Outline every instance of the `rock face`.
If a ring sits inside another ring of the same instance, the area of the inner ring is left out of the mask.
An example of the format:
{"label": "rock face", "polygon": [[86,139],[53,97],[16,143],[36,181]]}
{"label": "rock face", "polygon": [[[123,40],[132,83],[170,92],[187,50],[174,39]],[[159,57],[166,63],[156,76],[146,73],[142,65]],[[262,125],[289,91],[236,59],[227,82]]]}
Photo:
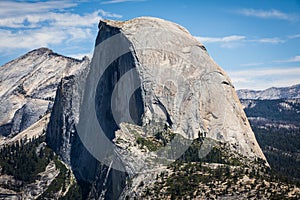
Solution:
{"label": "rock face", "polygon": [[[43,48],[30,52],[24,56],[5,65],[0,70],[0,133],[4,136],[16,137],[37,125],[39,121],[47,121],[46,142],[72,170],[78,182],[90,187],[84,196],[90,199],[114,199],[123,198],[136,192],[134,188],[138,188],[141,180],[145,177],[150,183],[158,172],[166,170],[167,166],[161,166],[157,172],[143,176],[136,175],[136,168],[130,167],[127,163],[121,164],[121,171],[115,169],[111,165],[104,165],[97,160],[98,156],[93,154],[93,150],[116,144],[115,161],[123,161],[129,147],[141,158],[155,159],[156,155],[148,151],[155,148],[152,144],[163,146],[166,141],[160,142],[153,137],[160,129],[164,129],[168,142],[175,134],[191,141],[198,138],[203,134],[212,140],[228,144],[232,148],[240,154],[251,159],[259,158],[266,160],[257,142],[230,80],[223,70],[213,61],[206,51],[205,47],[194,38],[181,26],[161,19],[146,17],[142,17],[123,22],[105,20],[100,22],[93,58],[91,64],[87,59],[79,60],[63,57]],[[99,140],[95,140],[91,136],[97,127],[85,127],[91,121],[101,127],[106,135]],[[136,177],[132,180],[133,188],[128,184],[128,178]],[[146,150],[138,146],[132,147],[137,144],[147,146]],[[150,135],[152,137],[149,141],[142,137]],[[43,119],[51,113],[49,121]],[[91,142],[92,146],[86,145],[85,140]],[[99,142],[107,141],[104,146]],[[125,133],[130,129],[129,135]],[[91,103],[86,106],[86,101]]]}
{"label": "rock face", "polygon": [[[92,191],[88,194],[90,198],[118,199],[134,193],[133,189],[127,184],[125,185],[126,176],[137,177],[131,180],[137,184],[141,177],[135,175],[137,168],[144,168],[139,160],[135,160],[137,166],[132,167],[130,162],[132,153],[136,154],[138,158],[146,158],[153,159],[153,154],[147,155],[137,148],[126,148],[133,145],[137,142],[127,140],[138,140],[142,134],[148,134],[146,130],[154,130],[158,125],[167,126],[170,131],[187,139],[196,139],[202,133],[213,139],[227,143],[237,150],[241,155],[252,158],[265,158],[256,140],[234,89],[229,78],[225,73],[211,58],[207,53],[205,47],[194,38],[182,27],[176,24],[156,18],[143,17],[124,22],[108,21],[100,21],[93,58],[88,73],[80,78],[76,77],[60,86],[63,90],[57,94],[52,115],[47,133],[48,141],[64,159],[67,163],[71,164],[80,178],[92,184]],[[77,149],[87,150],[99,159],[97,153],[106,151],[115,135],[121,143],[117,144],[116,159],[125,161],[124,165],[119,166],[119,171],[112,168],[115,159],[105,165],[97,165],[88,153],[84,153]],[[127,135],[126,128],[120,128],[122,122],[134,123],[138,127]],[[99,124],[105,133],[105,137],[97,135],[93,138],[93,132],[99,133]],[[79,142],[78,134],[85,145]],[[162,166],[162,171],[167,166]],[[82,77],[86,77],[85,83]],[[131,154],[127,156],[129,150]]]}
{"label": "rock face", "polygon": [[300,98],[300,84],[296,85],[295,85],[288,87],[277,88],[275,87],[269,88],[265,90],[258,91],[252,90],[238,90],[237,93],[240,99],[258,99],[263,100],[282,99],[293,99]]}
{"label": "rock face", "polygon": [[83,68],[89,64],[89,60],[85,59],[81,61],[71,58],[64,57],[52,52],[51,50],[45,48],[41,48],[36,50],[32,51],[21,57],[6,64],[0,68],[0,134],[3,136],[13,136],[21,132],[30,126],[51,110],[58,84],[63,76],[68,76],[72,74],[76,74],[76,70]]}
{"label": "rock face", "polygon": [[[102,65],[106,62],[104,58],[112,59],[112,64],[104,72],[110,71],[110,78],[104,78],[108,85],[102,91],[106,92],[114,88],[122,99],[122,102],[129,102],[128,108],[139,106],[133,121],[141,120],[139,125],[145,126],[161,121],[171,127],[172,131],[190,139],[196,139],[200,132],[206,132],[208,137],[235,145],[244,156],[265,158],[256,140],[234,89],[228,76],[211,58],[202,44],[190,35],[188,31],[176,24],[161,19],[144,17],[122,22],[104,20],[99,23],[99,34],[96,43],[95,51],[91,66]],[[123,50],[123,54],[113,60],[113,52],[117,50],[113,45],[106,48],[96,49],[104,42],[109,42],[109,37],[119,35],[129,42],[128,49]],[[136,79],[140,81],[140,89],[135,96],[136,101],[132,101],[128,95],[130,85],[116,84],[127,71],[133,68],[138,73],[126,78],[132,82]],[[96,101],[104,103],[106,96],[100,96]],[[111,130],[117,130],[116,125],[110,125]],[[105,122],[115,124],[112,119]]]}

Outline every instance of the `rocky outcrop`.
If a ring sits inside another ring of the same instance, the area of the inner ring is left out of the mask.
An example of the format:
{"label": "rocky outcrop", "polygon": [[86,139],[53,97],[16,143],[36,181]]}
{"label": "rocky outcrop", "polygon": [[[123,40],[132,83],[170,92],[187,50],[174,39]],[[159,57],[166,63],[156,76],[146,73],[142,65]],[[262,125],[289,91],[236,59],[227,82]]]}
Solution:
{"label": "rocky outcrop", "polygon": [[3,136],[8,136],[12,137],[23,131],[44,116],[46,113],[51,111],[57,87],[62,77],[71,75],[76,73],[77,70],[85,67],[89,64],[89,59],[77,60],[59,55],[46,48],[39,48],[41,49],[34,50],[21,57],[6,64],[0,68],[0,134]]}
{"label": "rocky outcrop", "polygon": [[24,194],[22,195],[22,199],[36,199],[44,192],[59,173],[59,171],[56,167],[53,161],[51,161],[47,166],[44,172],[39,173],[39,179],[34,183],[27,185],[24,189]]}
{"label": "rocky outcrop", "polygon": [[[167,126],[170,131],[184,138],[193,140],[203,133],[208,137],[228,143],[235,147],[242,155],[253,158],[257,157],[265,159],[258,145],[229,78],[222,69],[217,66],[207,53],[204,47],[183,28],[176,24],[159,19],[142,17],[124,22],[106,21],[100,21],[94,54],[90,67],[73,76],[69,76],[62,79],[57,91],[47,131],[47,142],[73,170],[76,177],[80,180],[91,185],[90,198],[117,199],[125,186],[126,175],[133,176],[144,166],[139,165],[130,167],[124,157],[128,149],[124,148],[124,152],[116,149],[112,141],[122,121],[137,125],[139,135],[146,134],[153,134],[158,126]],[[101,156],[111,151],[113,156],[106,163]],[[125,136],[122,128],[117,135]],[[140,154],[138,149],[133,150],[142,157],[146,154]],[[124,144],[119,144],[118,148],[124,146]],[[99,134],[102,129],[104,135]],[[152,159],[153,153],[148,157]],[[128,140],[129,144],[134,142]],[[101,161],[101,165],[97,160]]]}
{"label": "rocky outcrop", "polygon": [[50,119],[46,132],[46,139],[47,143],[72,170],[78,182],[82,187],[87,188],[84,195],[85,198],[94,199],[98,199],[101,194],[106,199],[117,199],[124,187],[125,181],[125,176],[124,172],[118,172],[117,170],[111,169],[107,166],[100,163],[88,150],[82,143],[81,139],[78,135],[76,125],[78,121],[81,107],[80,106],[84,92],[85,80],[89,71],[89,65],[86,65],[78,69],[77,74],[73,74],[62,78],[57,88]]}
{"label": "rocky outcrop", "polygon": [[[253,160],[258,158],[266,160],[255,138],[229,77],[211,58],[202,44],[190,35],[188,31],[177,24],[160,19],[147,17],[143,17],[123,22],[104,20],[100,22],[93,58],[91,64],[87,59],[77,60],[61,56],[45,48],[35,50],[18,59],[7,64],[0,69],[0,106],[0,131],[3,136],[14,136],[30,130],[35,125],[47,122],[46,139],[47,143],[72,170],[79,183],[85,187],[85,197],[91,199],[118,199],[136,193],[134,188],[139,187],[140,180],[144,178],[149,182],[159,173],[137,174],[154,166],[159,168],[159,172],[166,171],[167,164],[179,157],[171,152],[182,147],[180,141],[193,141],[204,136],[226,144],[242,156]],[[155,160],[164,153],[173,154],[160,162]],[[168,150],[159,152],[161,148]],[[133,185],[128,184],[131,179]]]}
{"label": "rocky outcrop", "polygon": [[[104,20],[99,22],[99,31],[92,61],[84,85],[80,85],[82,81],[77,80],[69,84],[71,88],[60,86],[67,91],[58,93],[52,114],[56,120],[55,124],[50,123],[47,135],[50,143],[53,138],[63,157],[71,159],[72,165],[72,149],[78,149],[69,138],[74,134],[79,136],[85,148],[104,165],[98,165],[96,172],[90,163],[90,171],[85,171],[81,161],[83,153],[75,154],[78,165],[78,172],[90,182],[92,176],[88,176],[82,173],[93,173],[97,178],[92,184],[90,198],[118,198],[124,187],[126,173],[130,177],[141,177],[137,173],[147,165],[157,156],[156,152],[141,153],[139,148],[131,146],[138,141],[147,144],[148,140],[144,136],[154,135],[159,125],[174,134],[192,141],[202,134],[210,138],[227,143],[237,150],[241,155],[251,158],[265,158],[257,142],[230,80],[226,74],[211,58],[206,51],[205,47],[194,38],[181,26],[164,20],[146,17],[120,22]],[[128,129],[120,127],[123,121],[136,126],[128,133]],[[73,88],[81,88],[83,88],[78,98]],[[81,108],[77,108],[79,98]],[[111,141],[117,135],[116,140]],[[65,102],[60,100],[66,98]],[[67,126],[72,124],[72,128]],[[117,143],[117,148],[113,143]],[[63,138],[63,142],[59,145]],[[155,162],[153,166],[157,166]]]}
{"label": "rocky outcrop", "polygon": [[[194,38],[182,26],[160,19],[144,17],[123,22],[109,21],[101,21],[99,25],[99,33],[91,66],[91,71],[98,66],[105,66],[105,73],[111,72],[109,78],[102,76],[100,80],[107,80],[106,92],[110,90],[109,95],[103,95],[96,98],[99,103],[107,101],[112,104],[113,109],[104,111],[109,114],[110,120],[105,124],[111,124],[115,128],[109,127],[113,131],[117,129],[118,121],[122,116],[113,117],[115,109],[126,107],[130,108],[135,107],[139,108],[132,120],[133,122],[141,120],[139,125],[147,126],[160,121],[165,123],[172,128],[172,131],[181,135],[186,138],[193,139],[197,138],[199,133],[207,133],[207,136],[221,141],[228,142],[236,146],[243,155],[253,157],[259,157],[265,159],[252,131],[230,79],[226,74],[210,57],[202,44]],[[136,101],[132,100],[128,93],[132,92],[134,86],[125,83],[117,84],[132,68],[133,72],[126,78],[128,83],[139,82],[138,93],[134,93]],[[120,100],[105,100],[111,96],[113,87]],[[120,40],[117,47],[112,46],[116,37]],[[98,116],[99,121],[106,119],[102,116]],[[103,73],[99,68],[98,76]],[[106,35],[111,33],[111,39]],[[98,73],[93,71],[93,76]]]}

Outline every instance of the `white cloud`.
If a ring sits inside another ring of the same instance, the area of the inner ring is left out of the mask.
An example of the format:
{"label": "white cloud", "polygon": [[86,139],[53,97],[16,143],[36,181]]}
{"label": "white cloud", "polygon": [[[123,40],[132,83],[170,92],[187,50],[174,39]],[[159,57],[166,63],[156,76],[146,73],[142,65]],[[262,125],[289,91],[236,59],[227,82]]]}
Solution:
{"label": "white cloud", "polygon": [[0,52],[4,52],[10,49],[29,49],[38,48],[44,46],[73,42],[91,38],[91,29],[74,27],[58,29],[54,27],[45,27],[37,30],[33,29],[25,30],[21,30],[16,32],[9,30],[1,30],[0,35]]}
{"label": "white cloud", "polygon": [[275,62],[281,63],[294,62],[300,62],[300,55],[296,55],[298,56],[295,56],[292,58],[284,60],[276,60],[272,62]]}
{"label": "white cloud", "polygon": [[246,67],[253,66],[258,66],[263,64],[265,63],[259,62],[255,62],[253,63],[249,63],[241,64],[240,66]]}
{"label": "white cloud", "polygon": [[41,13],[48,12],[55,9],[60,10],[68,8],[75,7],[77,4],[70,1],[65,1],[63,0],[59,1],[55,1],[35,2],[19,2],[13,1],[4,0],[0,1],[0,17],[16,16],[28,14],[37,13],[37,12]]}
{"label": "white cloud", "polygon": [[235,35],[230,35],[232,36],[218,37],[204,37],[196,36],[195,38],[199,40],[201,42],[206,43],[210,43],[221,42],[221,43],[225,42],[229,42],[240,41],[246,38],[245,36]]}
{"label": "white cloud", "polygon": [[288,86],[293,85],[297,83],[300,83],[300,66],[291,68],[287,67],[283,67],[274,69],[270,68],[258,69],[243,70],[235,71],[227,71],[230,76],[237,90],[238,89],[264,89],[275,86],[275,87],[284,86]]}
{"label": "white cloud", "polygon": [[[12,0],[0,0],[0,53],[3,57],[7,57],[10,59],[17,54],[37,48],[43,47],[47,47],[59,52],[62,54],[76,57],[81,59],[85,55],[91,57],[94,44],[94,40],[97,34],[97,25],[102,18],[122,18],[122,15],[113,13],[99,9],[92,12],[85,13],[77,12],[74,8],[78,8],[84,0],[48,0],[42,1],[34,0],[30,1],[20,0],[16,1]],[[7,62],[4,58],[3,61]]]}
{"label": "white cloud", "polygon": [[124,16],[117,14],[113,13],[104,11],[105,10],[100,9],[99,12],[103,17],[119,18],[121,18]]}
{"label": "white cloud", "polygon": [[276,68],[276,69],[269,67],[271,68],[254,69],[246,70],[242,70],[233,72],[233,75],[240,76],[264,76],[269,75],[267,76],[278,75],[287,75],[300,74],[300,66],[298,67],[290,68],[286,67]]}
{"label": "white cloud", "polygon": [[242,45],[247,42],[263,43],[276,44],[284,43],[286,41],[277,37],[269,38],[251,39],[248,37],[241,35],[229,35],[231,36],[217,37],[207,37],[195,36],[196,39],[203,43],[218,43],[222,44],[219,46],[227,48],[233,48],[238,47]]}
{"label": "white cloud", "polygon": [[296,18],[293,15],[282,12],[278,10],[273,9],[271,10],[266,10],[248,9],[241,9],[243,10],[239,10],[238,13],[243,15],[248,16],[256,17],[266,19],[276,19],[289,20],[293,20]]}
{"label": "white cloud", "polygon": [[49,24],[48,26],[57,26],[62,27],[60,26],[68,27],[85,26],[89,27],[93,26],[98,23],[102,16],[105,17],[121,18],[123,16],[105,11],[103,10],[99,10],[92,13],[83,15],[76,14],[70,13],[56,13],[52,12],[44,13],[29,14],[21,16],[14,17],[0,18],[0,27],[13,28],[34,28],[42,26],[43,22]]}
{"label": "white cloud", "polygon": [[[93,38],[92,32],[91,28],[97,25],[98,21],[102,17],[98,14],[102,11],[96,11],[96,12],[82,16],[77,14],[67,13],[52,13],[31,14],[14,18],[12,17],[8,18],[0,19],[0,26],[5,27],[0,30],[0,52],[4,52],[10,49],[28,49],[37,48],[43,46],[47,46],[57,44],[66,44],[70,42],[78,42],[87,39]],[[16,29],[16,27],[21,27],[26,29]],[[8,30],[4,28],[10,28]]]}
{"label": "white cloud", "polygon": [[275,44],[284,43],[285,41],[279,38],[276,37],[272,38],[263,38],[255,40],[250,40],[254,42],[265,43]]}
{"label": "white cloud", "polygon": [[[29,3],[30,2],[0,1],[0,52],[3,54],[7,54],[7,52],[12,52],[17,49],[23,49],[30,50],[34,48],[54,46],[61,46],[67,49],[70,43],[91,43],[94,39],[97,29],[97,25],[102,17],[115,18],[121,18],[122,16],[117,14],[105,11],[101,9],[95,11],[91,13],[81,14],[74,13],[70,8],[77,6],[77,3],[70,1],[63,0],[61,1],[36,1]],[[86,49],[80,51],[87,51]],[[77,50],[79,53],[80,49]]]}
{"label": "white cloud", "polygon": [[131,2],[138,2],[147,1],[145,0],[112,0],[108,1],[105,1],[101,3],[104,4],[112,4],[116,3]]}
{"label": "white cloud", "polygon": [[294,34],[296,35],[291,35],[287,37],[291,39],[300,38],[300,34]]}
{"label": "white cloud", "polygon": [[47,29],[45,28],[42,29],[33,31],[29,30],[14,32],[6,30],[1,30],[0,35],[0,52],[5,51],[8,49],[20,49],[24,48],[26,49],[31,48],[35,48],[43,46],[47,46],[50,44],[58,44],[60,43],[67,38],[63,31],[57,30],[51,30],[50,29],[51,33],[50,35]]}

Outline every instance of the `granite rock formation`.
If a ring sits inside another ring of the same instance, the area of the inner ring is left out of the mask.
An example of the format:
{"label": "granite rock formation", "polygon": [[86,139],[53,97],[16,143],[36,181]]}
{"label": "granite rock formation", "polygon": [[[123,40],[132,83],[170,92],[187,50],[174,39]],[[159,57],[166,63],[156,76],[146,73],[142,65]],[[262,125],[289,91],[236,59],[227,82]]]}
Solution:
{"label": "granite rock formation", "polygon": [[110,80],[111,84],[105,88],[109,90],[113,88],[125,72],[132,68],[137,72],[134,76],[129,77],[133,83],[136,78],[140,81],[139,95],[135,93],[137,101],[130,101],[130,96],[126,95],[130,90],[128,85],[118,85],[117,92],[123,98],[120,104],[130,102],[129,107],[143,107],[138,109],[135,121],[140,121],[139,125],[145,126],[155,122],[162,121],[171,127],[172,131],[181,135],[186,138],[193,139],[197,138],[199,132],[206,132],[208,137],[233,144],[244,156],[257,157],[265,159],[252,131],[230,79],[222,69],[211,58],[202,44],[189,34],[187,30],[177,24],[156,18],[143,17],[123,22],[110,21],[106,20],[99,23],[99,34],[96,43],[95,51],[91,66],[104,64],[103,58],[110,58],[111,52],[117,49],[111,46],[107,48],[97,49],[97,44],[108,41],[107,38],[118,35],[129,43],[128,50],[124,50],[125,54],[118,58],[105,71],[111,70]]}
{"label": "granite rock formation", "polygon": [[[43,122],[43,128],[38,130],[39,134],[45,131],[47,144],[52,148],[64,163],[71,168],[79,183],[90,186],[85,198],[94,199],[118,199],[134,193],[138,197],[134,188],[139,187],[140,180],[145,178],[145,183],[153,181],[153,177],[159,172],[166,171],[167,166],[161,166],[156,174],[137,175],[136,166],[130,167],[124,158],[130,149],[141,159],[146,158],[154,159],[156,156],[151,149],[165,145],[153,140],[157,146],[150,146],[146,137],[153,137],[156,132],[162,130],[166,131],[168,142],[175,134],[184,139],[193,141],[203,134],[212,140],[227,144],[230,149],[242,156],[254,160],[258,158],[266,160],[257,142],[231,82],[225,72],[213,61],[202,44],[189,34],[186,29],[174,23],[160,19],[148,17],[141,17],[123,22],[104,20],[99,22],[99,31],[96,41],[94,54],[91,64],[88,59],[78,60],[64,57],[44,48],[32,51],[24,56],[5,65],[0,70],[0,114],[0,132],[2,136],[14,138],[27,131],[39,122]],[[117,170],[110,165],[101,163],[92,149],[103,148],[103,144],[114,146],[114,162],[118,161],[122,170]],[[95,127],[85,127],[84,124],[93,121],[104,130],[105,137],[100,145],[90,135]],[[143,148],[128,148],[127,144],[132,145],[142,144],[149,147]],[[91,113],[95,115],[91,118],[82,117]],[[127,127],[132,127],[130,133],[126,135]],[[85,141],[91,142],[92,146],[86,145]],[[85,100],[92,103],[88,105],[84,104]],[[133,183],[132,187],[128,183],[129,179]]]}

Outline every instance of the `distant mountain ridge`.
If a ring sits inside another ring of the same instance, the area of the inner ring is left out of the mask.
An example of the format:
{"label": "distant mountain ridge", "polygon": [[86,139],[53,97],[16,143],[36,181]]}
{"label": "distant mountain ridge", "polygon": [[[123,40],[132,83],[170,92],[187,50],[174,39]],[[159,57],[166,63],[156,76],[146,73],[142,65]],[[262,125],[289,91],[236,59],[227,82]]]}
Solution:
{"label": "distant mountain ridge", "polygon": [[269,163],[272,167],[272,169],[283,175],[299,181],[300,179],[300,151],[299,147],[300,141],[299,137],[300,135],[300,84],[287,87],[283,87],[277,88],[273,87],[262,91],[244,90],[238,90],[237,93],[239,97],[252,128],[261,147]]}
{"label": "distant mountain ridge", "polygon": [[272,87],[265,90],[249,90],[247,89],[237,90],[238,97],[241,99],[256,99],[263,100],[286,99],[291,99],[300,98],[300,84],[299,84],[288,87]]}

